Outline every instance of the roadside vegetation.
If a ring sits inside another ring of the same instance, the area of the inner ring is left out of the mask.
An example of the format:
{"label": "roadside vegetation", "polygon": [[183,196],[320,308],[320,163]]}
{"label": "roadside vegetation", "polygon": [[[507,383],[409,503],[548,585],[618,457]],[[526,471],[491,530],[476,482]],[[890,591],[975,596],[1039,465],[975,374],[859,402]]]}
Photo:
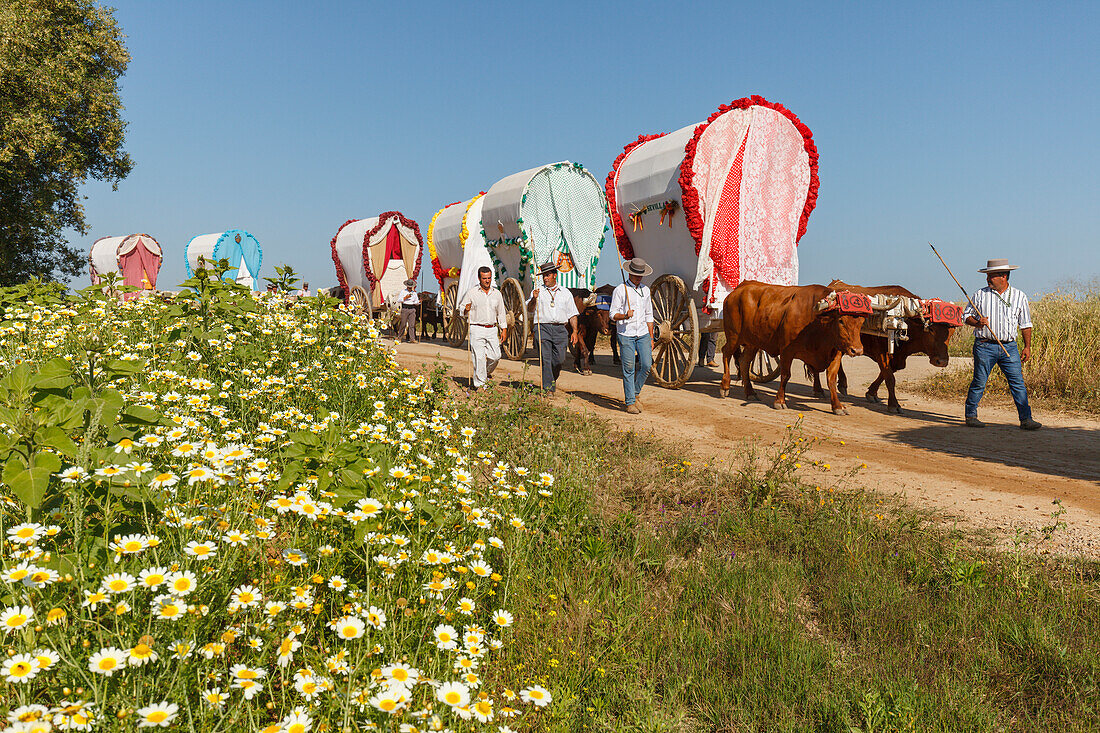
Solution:
{"label": "roadside vegetation", "polygon": [[569,413],[516,391],[498,389],[478,400],[466,419],[493,440],[493,450],[531,468],[554,468],[555,492],[536,519],[542,531],[527,535],[511,557],[509,604],[517,614],[516,643],[509,649],[510,668],[555,679],[555,706],[539,730],[764,731],[1088,731],[1100,725],[1100,564],[1040,558],[1037,552],[1060,528],[1060,507],[1053,505],[1049,525],[1034,535],[1019,534],[1009,552],[997,552],[984,539],[944,525],[942,519],[858,489],[858,475],[818,470],[822,484],[799,483],[794,474],[813,441],[793,424],[784,443],[764,451],[748,446],[728,463],[694,465],[689,448],[614,430],[601,420]]}
{"label": "roadside vegetation", "polygon": [[[613,429],[605,422],[549,405],[523,388],[496,386],[472,399],[455,395],[445,370],[413,375],[398,366],[372,323],[321,299],[255,296],[202,270],[176,298],[121,303],[93,288],[74,296],[35,282],[0,292],[0,422],[0,534],[0,714],[11,730],[164,728],[211,731],[630,731],[1085,731],[1100,727],[1100,564],[1046,558],[1038,551],[1061,528],[1057,505],[1046,528],[1003,551],[932,516],[861,490],[858,474],[814,465],[817,482],[801,480],[815,440],[794,423],[780,446],[746,448],[728,461],[696,465],[688,447]],[[292,273],[280,271],[279,290],[291,290]]]}
{"label": "roadside vegetation", "polygon": [[[1029,392],[1029,400],[1041,407],[1100,415],[1100,361],[1096,354],[1100,338],[1100,283],[1094,282],[1086,285],[1070,286],[1035,300],[1031,304],[1033,324],[1032,359],[1023,369]],[[955,399],[966,395],[972,376],[972,368],[968,365],[951,367],[923,381],[918,387],[928,394]],[[973,329],[964,326],[957,332],[950,345],[952,356],[970,356],[973,343]],[[995,368],[986,394],[1010,405],[1011,399],[1003,375]]]}

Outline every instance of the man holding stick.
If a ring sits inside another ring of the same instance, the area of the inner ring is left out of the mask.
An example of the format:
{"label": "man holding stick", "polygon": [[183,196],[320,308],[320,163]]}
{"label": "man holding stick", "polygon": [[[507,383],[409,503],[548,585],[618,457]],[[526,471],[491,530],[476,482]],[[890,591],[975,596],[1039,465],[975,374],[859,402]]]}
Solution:
{"label": "man holding stick", "polygon": [[416,281],[411,278],[404,281],[405,289],[398,294],[397,300],[400,305],[400,317],[397,338],[402,341],[418,342],[416,327],[419,303],[419,295],[414,289]]}
{"label": "man holding stick", "polygon": [[498,364],[501,356],[500,346],[507,337],[507,313],[501,292],[492,286],[492,269],[484,266],[478,269],[479,285],[469,289],[459,301],[458,308],[468,320],[468,335],[473,365],[472,389],[476,391],[485,384]]}
{"label": "man holding stick", "polygon": [[[557,379],[560,374],[567,351],[567,341],[579,346],[579,335],[577,325],[578,311],[571,291],[557,285],[558,266],[552,262],[546,262],[539,269],[544,288],[534,288],[527,305],[528,311],[534,311],[534,318],[537,330],[536,335],[539,344],[542,376],[542,387],[547,396],[552,398],[555,393]],[[567,324],[571,325],[571,336],[568,335]]]}
{"label": "man holding stick", "polygon": [[652,353],[654,320],[650,293],[650,289],[642,284],[642,278],[654,272],[643,259],[636,257],[622,264],[622,268],[629,277],[629,281],[617,286],[613,292],[610,312],[612,321],[616,323],[623,378],[625,412],[638,415],[641,411],[638,398],[652,366]]}
{"label": "man holding stick", "polygon": [[[985,268],[977,270],[986,275],[987,285],[972,295],[964,312],[965,322],[976,329],[973,349],[974,373],[965,404],[965,421],[967,426],[980,428],[986,425],[977,418],[978,405],[983,395],[993,366],[998,365],[1005,377],[1017,408],[1021,429],[1038,430],[1042,425],[1033,419],[1022,374],[1022,364],[1030,360],[1032,327],[1028,298],[1022,291],[1009,286],[1009,273],[1018,267],[1009,265],[1007,259],[990,259]],[[1016,342],[1018,329],[1024,341],[1022,353],[1018,349]]]}

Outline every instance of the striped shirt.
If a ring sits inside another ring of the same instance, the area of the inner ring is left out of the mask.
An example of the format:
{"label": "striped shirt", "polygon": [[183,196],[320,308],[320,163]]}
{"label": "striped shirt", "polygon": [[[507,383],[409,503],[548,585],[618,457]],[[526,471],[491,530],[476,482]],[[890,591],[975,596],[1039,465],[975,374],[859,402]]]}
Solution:
{"label": "striped shirt", "polygon": [[[989,327],[983,326],[976,329],[974,338],[991,340],[995,337],[1003,342],[1015,341],[1018,329],[1032,328],[1028,298],[1023,292],[1011,286],[1003,293],[998,293],[991,287],[987,286],[976,292],[972,297],[973,307],[968,304],[964,311],[964,319],[972,317],[979,318],[983,316],[989,320]],[[981,316],[976,313],[974,307],[979,311]]]}

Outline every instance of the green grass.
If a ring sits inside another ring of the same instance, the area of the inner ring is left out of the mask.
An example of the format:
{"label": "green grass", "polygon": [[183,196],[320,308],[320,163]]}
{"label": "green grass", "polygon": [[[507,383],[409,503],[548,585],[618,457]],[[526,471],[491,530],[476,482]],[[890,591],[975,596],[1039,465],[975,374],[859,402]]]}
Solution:
{"label": "green grass", "polygon": [[[1070,287],[1044,296],[1032,303],[1033,336],[1031,361],[1024,366],[1024,374],[1029,393],[1029,399],[1039,406],[1054,409],[1066,409],[1095,415],[1100,413],[1100,361],[1096,357],[1097,346],[1100,342],[1100,284]],[[951,368],[925,380],[919,387],[924,392],[938,396],[954,398],[965,395],[972,377],[972,369],[967,366]],[[965,326],[957,332],[950,345],[952,356],[970,356],[973,344],[973,330]],[[999,370],[995,370],[987,391],[996,400],[1006,401],[1009,395],[1006,383]]]}
{"label": "green grass", "polygon": [[601,420],[568,412],[502,388],[479,400],[470,415],[499,457],[556,475],[557,482],[528,541],[512,549],[505,601],[516,611],[517,627],[507,664],[520,673],[543,675],[554,687],[555,706],[539,729],[690,731],[1090,731],[1100,726],[1100,565],[1084,562],[1037,560],[1033,539],[1021,537],[1014,552],[1002,553],[920,511],[851,487],[814,487],[797,483],[793,465],[809,442],[794,428],[786,443],[764,454],[747,446],[738,465],[692,465],[688,448],[613,429]]}

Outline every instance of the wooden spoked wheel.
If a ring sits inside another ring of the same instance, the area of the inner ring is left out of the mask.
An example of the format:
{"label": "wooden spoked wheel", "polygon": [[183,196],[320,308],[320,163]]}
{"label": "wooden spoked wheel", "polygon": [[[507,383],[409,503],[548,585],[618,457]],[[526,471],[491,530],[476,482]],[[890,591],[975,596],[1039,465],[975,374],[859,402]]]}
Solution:
{"label": "wooden spoked wheel", "polygon": [[524,295],[518,281],[514,278],[506,278],[500,286],[507,315],[508,334],[502,345],[502,351],[507,358],[513,360],[520,360],[524,356],[529,335],[529,322]]}
{"label": "wooden spoked wheel", "polygon": [[680,277],[673,275],[663,275],[656,280],[651,288],[651,295],[656,335],[654,347],[652,373],[658,385],[668,388],[676,389],[688,380],[696,363],[700,337],[697,308]]}
{"label": "wooden spoked wheel", "polygon": [[441,312],[446,339],[450,345],[456,347],[462,344],[467,335],[468,327],[466,319],[457,313],[458,297],[457,293],[458,285],[452,282],[445,290],[441,307]]}
{"label": "wooden spoked wheel", "polygon": [[750,380],[755,383],[764,383],[773,381],[780,374],[780,366],[778,360],[773,357],[765,351],[759,350],[750,364],[749,373]]}
{"label": "wooden spoked wheel", "polygon": [[354,313],[361,314],[368,308],[368,293],[361,287],[357,287],[352,288],[348,296],[348,305]]}

